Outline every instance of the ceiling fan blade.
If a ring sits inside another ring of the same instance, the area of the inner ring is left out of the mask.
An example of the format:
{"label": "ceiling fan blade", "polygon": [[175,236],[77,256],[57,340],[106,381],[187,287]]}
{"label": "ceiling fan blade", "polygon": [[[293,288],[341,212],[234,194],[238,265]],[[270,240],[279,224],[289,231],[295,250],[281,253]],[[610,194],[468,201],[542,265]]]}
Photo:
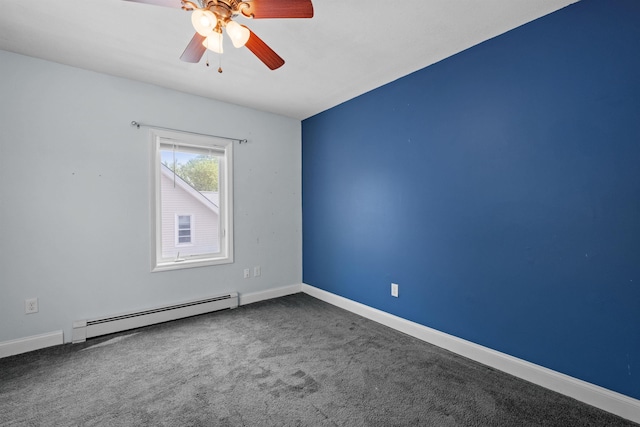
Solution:
{"label": "ceiling fan blade", "polygon": [[206,49],[203,43],[206,38],[198,33],[195,33],[193,37],[180,57],[181,60],[185,62],[198,63],[202,57]]}
{"label": "ceiling fan blade", "polygon": [[182,6],[181,0],[124,0],[127,1],[155,5],[176,8],[181,8]]}
{"label": "ceiling fan blade", "polygon": [[311,0],[255,0],[247,2],[250,6],[242,10],[242,14],[248,17],[252,17],[256,19],[277,18],[312,18],[314,14],[314,10]]}
{"label": "ceiling fan blade", "polygon": [[274,70],[284,65],[285,61],[265,43],[250,30],[250,36],[245,46],[269,68]]}

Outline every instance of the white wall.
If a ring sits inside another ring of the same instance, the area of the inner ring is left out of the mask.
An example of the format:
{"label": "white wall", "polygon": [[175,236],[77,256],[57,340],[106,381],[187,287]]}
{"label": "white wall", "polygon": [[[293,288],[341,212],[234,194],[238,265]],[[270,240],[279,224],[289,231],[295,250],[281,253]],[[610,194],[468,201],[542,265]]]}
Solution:
{"label": "white wall", "polygon": [[[72,321],[178,302],[234,290],[245,294],[301,283],[301,127],[297,120],[184,94],[153,86],[0,51],[0,342],[63,329],[66,341],[70,341]],[[130,127],[131,120],[202,133],[247,138],[249,143],[235,146],[235,264],[150,273],[149,187],[150,145],[147,130]],[[30,297],[39,297],[40,313],[24,315],[24,299]],[[262,276],[243,279],[243,269],[261,265]]]}

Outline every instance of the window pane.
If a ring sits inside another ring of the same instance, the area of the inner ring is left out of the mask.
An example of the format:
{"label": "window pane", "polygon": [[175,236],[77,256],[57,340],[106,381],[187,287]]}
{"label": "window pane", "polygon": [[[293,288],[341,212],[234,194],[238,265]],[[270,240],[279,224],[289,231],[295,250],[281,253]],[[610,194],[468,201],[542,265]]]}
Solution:
{"label": "window pane", "polygon": [[181,258],[186,257],[220,253],[219,175],[220,165],[218,152],[179,146],[161,146],[160,152],[161,186],[162,244],[161,253],[163,258],[173,259],[179,254]]}

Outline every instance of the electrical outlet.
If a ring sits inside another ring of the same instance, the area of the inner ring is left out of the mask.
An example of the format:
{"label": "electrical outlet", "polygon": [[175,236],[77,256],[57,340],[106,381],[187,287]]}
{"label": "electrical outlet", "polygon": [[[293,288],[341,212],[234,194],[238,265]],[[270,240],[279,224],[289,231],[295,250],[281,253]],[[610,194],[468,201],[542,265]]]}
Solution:
{"label": "electrical outlet", "polygon": [[244,270],[244,277],[245,279],[250,278],[250,270],[251,269],[247,268],[245,269]]}
{"label": "electrical outlet", "polygon": [[257,277],[261,275],[261,267],[259,266],[255,266],[254,269],[254,277]]}
{"label": "electrical outlet", "polygon": [[25,314],[30,314],[37,313],[38,311],[38,299],[36,298],[25,299]]}
{"label": "electrical outlet", "polygon": [[391,286],[391,295],[394,297],[398,297],[399,295],[399,285],[395,283],[392,283]]}

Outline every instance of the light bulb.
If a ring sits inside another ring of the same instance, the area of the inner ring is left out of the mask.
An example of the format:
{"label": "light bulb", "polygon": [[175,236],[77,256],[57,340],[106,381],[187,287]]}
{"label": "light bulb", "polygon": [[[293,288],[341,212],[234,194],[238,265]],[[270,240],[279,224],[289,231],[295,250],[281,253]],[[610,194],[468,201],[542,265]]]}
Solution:
{"label": "light bulb", "polygon": [[250,32],[248,28],[233,21],[229,21],[226,25],[226,29],[227,33],[232,41],[234,47],[239,48],[246,44],[250,36]]}
{"label": "light bulb", "polygon": [[211,11],[203,9],[195,9],[192,14],[192,23],[196,31],[202,36],[207,37],[213,32],[216,26],[217,22],[217,18]]}
{"label": "light bulb", "polygon": [[223,34],[214,31],[204,40],[202,44],[208,49],[220,54],[224,53],[223,52]]}

